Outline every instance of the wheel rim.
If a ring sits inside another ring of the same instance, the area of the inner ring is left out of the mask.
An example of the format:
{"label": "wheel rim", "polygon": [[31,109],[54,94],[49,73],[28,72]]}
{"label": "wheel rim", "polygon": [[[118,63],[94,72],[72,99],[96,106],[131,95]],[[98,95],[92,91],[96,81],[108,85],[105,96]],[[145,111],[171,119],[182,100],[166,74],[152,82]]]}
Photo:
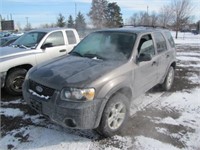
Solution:
{"label": "wheel rim", "polygon": [[17,76],[12,82],[11,87],[14,91],[19,92],[23,91],[22,90],[22,85],[24,81],[25,77],[24,79],[24,76]]}
{"label": "wheel rim", "polygon": [[126,108],[124,104],[122,103],[116,103],[111,109],[111,110],[108,117],[108,125],[110,129],[115,130],[119,128],[122,124],[125,118],[126,112]]}
{"label": "wheel rim", "polygon": [[174,78],[174,70],[171,68],[167,77],[167,88],[170,89],[172,85]]}

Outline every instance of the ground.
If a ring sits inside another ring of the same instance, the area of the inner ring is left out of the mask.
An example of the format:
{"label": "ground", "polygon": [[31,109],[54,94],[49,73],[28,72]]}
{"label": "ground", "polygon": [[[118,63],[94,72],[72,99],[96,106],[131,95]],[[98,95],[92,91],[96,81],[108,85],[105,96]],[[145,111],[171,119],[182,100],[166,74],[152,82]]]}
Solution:
{"label": "ground", "polygon": [[99,135],[93,130],[74,130],[64,128],[52,123],[29,108],[21,97],[12,97],[6,94],[5,91],[1,91],[1,107],[0,111],[1,117],[1,130],[0,149],[41,149],[39,150],[48,149],[84,149],[88,150],[111,149],[128,149],[141,150],[145,149],[149,150],[164,149],[168,149],[172,150],[181,149],[197,150],[200,149],[200,44],[189,44],[183,43],[180,38],[177,42],[177,64],[175,80],[173,88],[168,92],[162,92],[159,87],[156,87],[140,97],[131,104],[131,116],[127,125],[120,135],[117,135],[111,138],[104,138]]}

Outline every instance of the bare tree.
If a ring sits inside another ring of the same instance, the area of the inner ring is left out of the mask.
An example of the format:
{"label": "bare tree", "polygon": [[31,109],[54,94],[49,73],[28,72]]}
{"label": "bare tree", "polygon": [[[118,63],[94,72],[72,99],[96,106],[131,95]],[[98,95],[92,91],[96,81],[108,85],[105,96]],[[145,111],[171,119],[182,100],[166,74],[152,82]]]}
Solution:
{"label": "bare tree", "polygon": [[155,26],[157,24],[158,16],[155,12],[152,12],[150,16],[148,13],[144,12],[138,12],[140,13],[135,13],[130,17],[129,22],[130,24],[135,26],[140,25],[151,26]]}
{"label": "bare tree", "polygon": [[152,14],[150,16],[151,22],[151,26],[156,26],[157,24],[158,19],[158,15],[154,12],[152,12]]}
{"label": "bare tree", "polygon": [[28,31],[32,29],[31,23],[27,23],[24,28],[25,31]]}
{"label": "bare tree", "polygon": [[43,28],[52,28],[56,27],[56,24],[52,23],[48,24],[49,23],[44,23],[46,24],[41,24],[40,27]]}
{"label": "bare tree", "polygon": [[138,15],[138,13],[135,13],[130,17],[129,22],[130,25],[134,25],[134,26],[138,25],[139,20]]}
{"label": "bare tree", "polygon": [[175,28],[176,32],[176,34],[175,38],[179,37],[178,36],[178,32],[181,28],[184,25],[188,22],[190,17],[191,17],[190,15],[192,11],[192,5],[190,0],[173,0],[171,4],[171,9],[172,7],[174,18],[173,16]]}
{"label": "bare tree", "polygon": [[148,13],[144,12],[140,12],[139,15],[139,25],[143,25],[147,26],[150,25],[150,19]]}
{"label": "bare tree", "polygon": [[170,5],[169,4],[167,5],[163,5],[165,6],[161,7],[159,14],[159,18],[158,21],[159,19],[159,24],[164,27],[167,27],[167,25],[171,24],[173,15],[173,11]]}

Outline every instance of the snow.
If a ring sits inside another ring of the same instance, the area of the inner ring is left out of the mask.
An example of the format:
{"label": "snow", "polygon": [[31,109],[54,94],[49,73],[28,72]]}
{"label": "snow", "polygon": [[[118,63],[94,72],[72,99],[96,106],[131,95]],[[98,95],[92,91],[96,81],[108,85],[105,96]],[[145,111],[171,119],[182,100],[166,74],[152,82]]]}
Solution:
{"label": "snow", "polygon": [[29,89],[28,91],[33,95],[38,96],[36,97],[45,98],[43,99],[47,100],[51,97],[48,96],[40,95],[33,91],[34,90]]}
{"label": "snow", "polygon": [[178,60],[191,61],[198,61],[199,63],[200,59],[200,58],[196,57],[184,56],[178,56],[176,57]]}
{"label": "snow", "polygon": [[192,52],[188,53],[184,52],[177,52],[177,55],[186,56],[199,56],[200,58],[200,51],[198,52]]}
{"label": "snow", "polygon": [[172,31],[171,33],[174,39],[176,44],[195,44],[199,46],[200,46],[200,34],[196,35],[192,34],[194,33],[188,32],[178,32],[178,37],[179,38],[175,39],[176,32]]}
{"label": "snow", "polygon": [[[23,126],[8,132],[0,140],[0,149],[8,149],[7,145],[12,145],[14,149],[25,150],[52,150],[56,149],[60,150],[64,149],[75,150],[81,149],[88,150],[100,150],[98,149],[115,150],[125,149],[148,150],[196,150],[200,149],[200,87],[196,87],[195,89],[179,91],[171,93],[169,92],[159,92],[147,93],[136,99],[131,106],[131,115],[137,116],[138,111],[144,113],[145,117],[149,119],[154,124],[155,134],[162,134],[165,138],[169,137],[177,140],[185,146],[183,147],[179,147],[169,142],[163,141],[161,139],[152,137],[143,133],[133,135],[115,136],[111,138],[99,139],[99,135],[91,130],[72,130],[63,128],[48,121],[40,115],[31,115],[17,108],[4,108],[10,105],[24,103],[20,98],[14,101],[1,102],[0,114],[9,117],[20,117],[24,120],[30,120],[33,124],[31,125]],[[189,68],[193,67],[198,71],[200,71],[200,51],[177,52],[177,59],[179,60],[178,67]],[[190,33],[179,33],[179,38],[175,42],[179,44],[191,44],[200,45],[200,35],[194,35]],[[155,110],[165,111],[171,114],[175,113],[179,114],[175,117],[173,115],[161,116],[156,116],[145,113],[148,109]],[[191,82],[200,84],[200,73],[196,74],[188,72],[186,78]],[[19,132],[22,137],[27,137],[27,142],[22,142],[22,138],[18,137]],[[176,132],[171,130],[172,126],[178,129]],[[189,62],[194,60],[196,64]],[[174,37],[175,32],[172,32]]]}
{"label": "snow", "polygon": [[78,148],[85,149],[89,149],[89,147],[91,143],[91,141],[85,138],[79,137],[81,136],[76,136],[72,134],[68,134],[64,132],[55,130],[38,127],[39,128],[31,128],[29,131],[29,136],[30,134],[29,141],[31,142],[25,142],[27,143],[17,145],[17,149],[24,149],[24,150],[28,148],[29,150],[34,149],[43,150],[47,149],[52,150],[58,149],[60,150],[64,149],[75,150]]}
{"label": "snow", "polygon": [[13,109],[14,108],[1,108],[0,113],[0,115],[3,115],[8,117],[12,117],[23,116],[24,114],[24,112],[17,108]]}
{"label": "snow", "polygon": [[136,142],[135,140],[134,147],[135,149],[144,150],[179,150],[179,149],[169,144],[166,144],[154,139],[142,136],[138,136],[137,138],[136,136]]}

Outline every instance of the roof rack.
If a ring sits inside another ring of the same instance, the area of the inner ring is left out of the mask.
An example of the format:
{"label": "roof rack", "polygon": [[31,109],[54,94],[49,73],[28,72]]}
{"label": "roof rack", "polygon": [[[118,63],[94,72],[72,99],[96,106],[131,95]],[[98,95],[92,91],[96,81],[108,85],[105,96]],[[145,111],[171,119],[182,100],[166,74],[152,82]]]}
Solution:
{"label": "roof rack", "polygon": [[159,26],[147,25],[124,25],[121,27],[133,27],[133,28],[137,27],[141,27],[142,29],[142,27],[147,28],[156,28],[169,29],[169,28],[163,26]]}

